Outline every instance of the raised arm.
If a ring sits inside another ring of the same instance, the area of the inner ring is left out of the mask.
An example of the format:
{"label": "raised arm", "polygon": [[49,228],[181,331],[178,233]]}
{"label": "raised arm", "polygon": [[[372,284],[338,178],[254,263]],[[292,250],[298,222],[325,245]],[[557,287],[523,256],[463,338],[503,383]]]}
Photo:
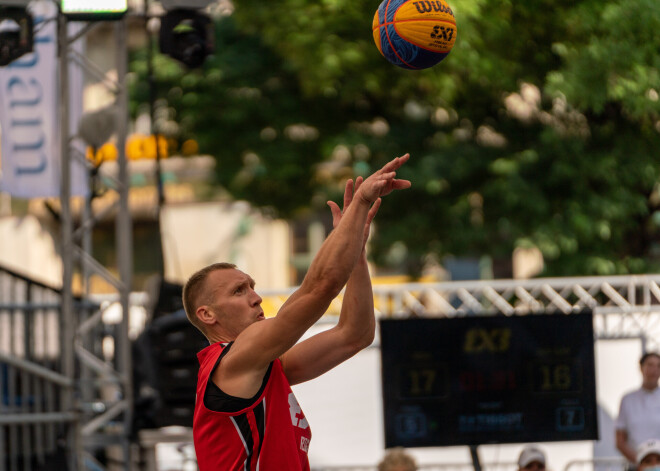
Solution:
{"label": "raised arm", "polygon": [[212,377],[216,384],[222,383],[224,392],[240,397],[251,397],[259,388],[263,375],[271,361],[281,356],[291,348],[309,328],[324,314],[332,300],[336,297],[347,282],[363,251],[365,226],[373,203],[394,190],[411,187],[409,181],[396,179],[396,171],[410,158],[408,154],[391,161],[366,179],[356,191],[351,203],[342,216],[337,226],[324,242],[315,257],[300,287],[283,305],[276,317],[252,324],[237,336],[232,347]]}
{"label": "raised arm", "polygon": [[[375,334],[375,321],[372,289],[366,254],[366,243],[368,239],[370,226],[380,206],[380,199],[375,202],[370,211],[364,229],[362,253],[347,283],[339,319],[337,325],[294,346],[282,356],[283,367],[290,384],[297,384],[314,378],[326,372],[354,355],[371,344]],[[353,180],[348,180],[344,195],[344,212],[352,202],[354,190]],[[342,210],[333,202],[328,202],[333,214],[333,226],[337,226],[342,216]],[[361,176],[355,181],[355,192],[362,183]]]}

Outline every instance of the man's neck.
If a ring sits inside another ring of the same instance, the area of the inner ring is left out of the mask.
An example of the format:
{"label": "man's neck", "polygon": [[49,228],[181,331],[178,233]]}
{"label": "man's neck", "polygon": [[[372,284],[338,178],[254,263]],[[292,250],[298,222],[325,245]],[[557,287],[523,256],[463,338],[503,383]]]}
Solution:
{"label": "man's neck", "polygon": [[652,392],[658,388],[658,384],[657,383],[653,384],[647,384],[643,383],[642,385],[642,389],[646,390],[644,391]]}

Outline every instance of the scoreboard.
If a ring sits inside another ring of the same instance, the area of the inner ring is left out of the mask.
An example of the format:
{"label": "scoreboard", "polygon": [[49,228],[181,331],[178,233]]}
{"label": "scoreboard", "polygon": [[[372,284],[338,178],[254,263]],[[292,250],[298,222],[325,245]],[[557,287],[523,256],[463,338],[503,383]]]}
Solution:
{"label": "scoreboard", "polygon": [[474,316],[455,318],[382,319],[380,323],[385,442],[387,448],[396,446],[413,447],[584,440],[598,439],[594,362],[594,335],[591,311],[573,314],[537,314],[521,316]]}

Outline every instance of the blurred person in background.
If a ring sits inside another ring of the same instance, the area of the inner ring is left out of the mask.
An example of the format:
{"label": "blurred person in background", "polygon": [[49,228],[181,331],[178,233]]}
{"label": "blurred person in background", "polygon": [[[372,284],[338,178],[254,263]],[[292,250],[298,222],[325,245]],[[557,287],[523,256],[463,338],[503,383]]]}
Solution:
{"label": "blurred person in background", "polygon": [[[229,263],[213,264],[192,275],[183,289],[183,303],[188,318],[212,343],[198,354],[200,364],[193,427],[193,438],[200,471],[237,471],[242,470],[309,471],[308,448],[312,437],[309,424],[290,387],[318,377],[371,344],[375,334],[375,319],[372,289],[366,255],[366,246],[370,225],[381,203],[381,198],[393,191],[410,187],[410,181],[396,179],[396,171],[410,158],[407,154],[391,161],[366,179],[348,180],[345,189],[343,211],[336,203],[328,202],[332,212],[334,228],[316,254],[299,288],[288,298],[275,317],[266,319],[252,278]],[[326,311],[333,300],[345,286],[344,298],[337,326],[297,343]]]}
{"label": "blurred person in background", "polygon": [[526,445],[521,452],[518,459],[518,471],[544,471],[546,468],[546,456],[543,450],[536,445]]}
{"label": "blurred person in background", "polygon": [[378,465],[378,471],[417,471],[417,465],[415,459],[402,448],[398,447],[392,449],[386,453],[386,455]]}
{"label": "blurred person in background", "polygon": [[645,441],[638,447],[636,456],[637,470],[640,471],[660,471],[660,439],[651,439]]}
{"label": "blurred person in background", "polygon": [[642,356],[639,363],[642,375],[642,383],[641,387],[624,395],[620,404],[619,414],[616,423],[616,447],[630,463],[637,463],[636,450],[644,441],[660,437],[660,391],[658,384],[660,377],[660,354],[653,352],[648,352]]}

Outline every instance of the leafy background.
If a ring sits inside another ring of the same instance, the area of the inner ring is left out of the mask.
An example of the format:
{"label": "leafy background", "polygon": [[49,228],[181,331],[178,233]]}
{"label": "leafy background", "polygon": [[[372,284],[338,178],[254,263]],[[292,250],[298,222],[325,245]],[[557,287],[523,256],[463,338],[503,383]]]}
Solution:
{"label": "leafy background", "polygon": [[[234,3],[231,14],[217,17],[215,51],[200,70],[189,70],[161,54],[154,59],[161,108],[173,124],[169,137],[197,139],[201,152],[217,158],[216,186],[268,213],[287,219],[326,212],[325,201],[340,198],[344,178],[367,174],[394,156],[410,151],[412,158],[400,175],[413,181],[413,189],[386,200],[378,216],[372,254],[380,267],[418,275],[429,255],[440,261],[450,257],[488,257],[506,262],[516,247],[538,247],[545,258],[544,275],[603,275],[656,271],[659,263],[660,195],[658,150],[660,146],[660,3],[655,0],[525,0],[451,0],[459,31],[455,47],[445,60],[429,70],[409,71],[392,66],[379,55],[371,34],[371,21],[379,3],[365,0],[241,0]],[[132,106],[134,114],[148,101],[146,53],[143,49],[132,56]]]}

